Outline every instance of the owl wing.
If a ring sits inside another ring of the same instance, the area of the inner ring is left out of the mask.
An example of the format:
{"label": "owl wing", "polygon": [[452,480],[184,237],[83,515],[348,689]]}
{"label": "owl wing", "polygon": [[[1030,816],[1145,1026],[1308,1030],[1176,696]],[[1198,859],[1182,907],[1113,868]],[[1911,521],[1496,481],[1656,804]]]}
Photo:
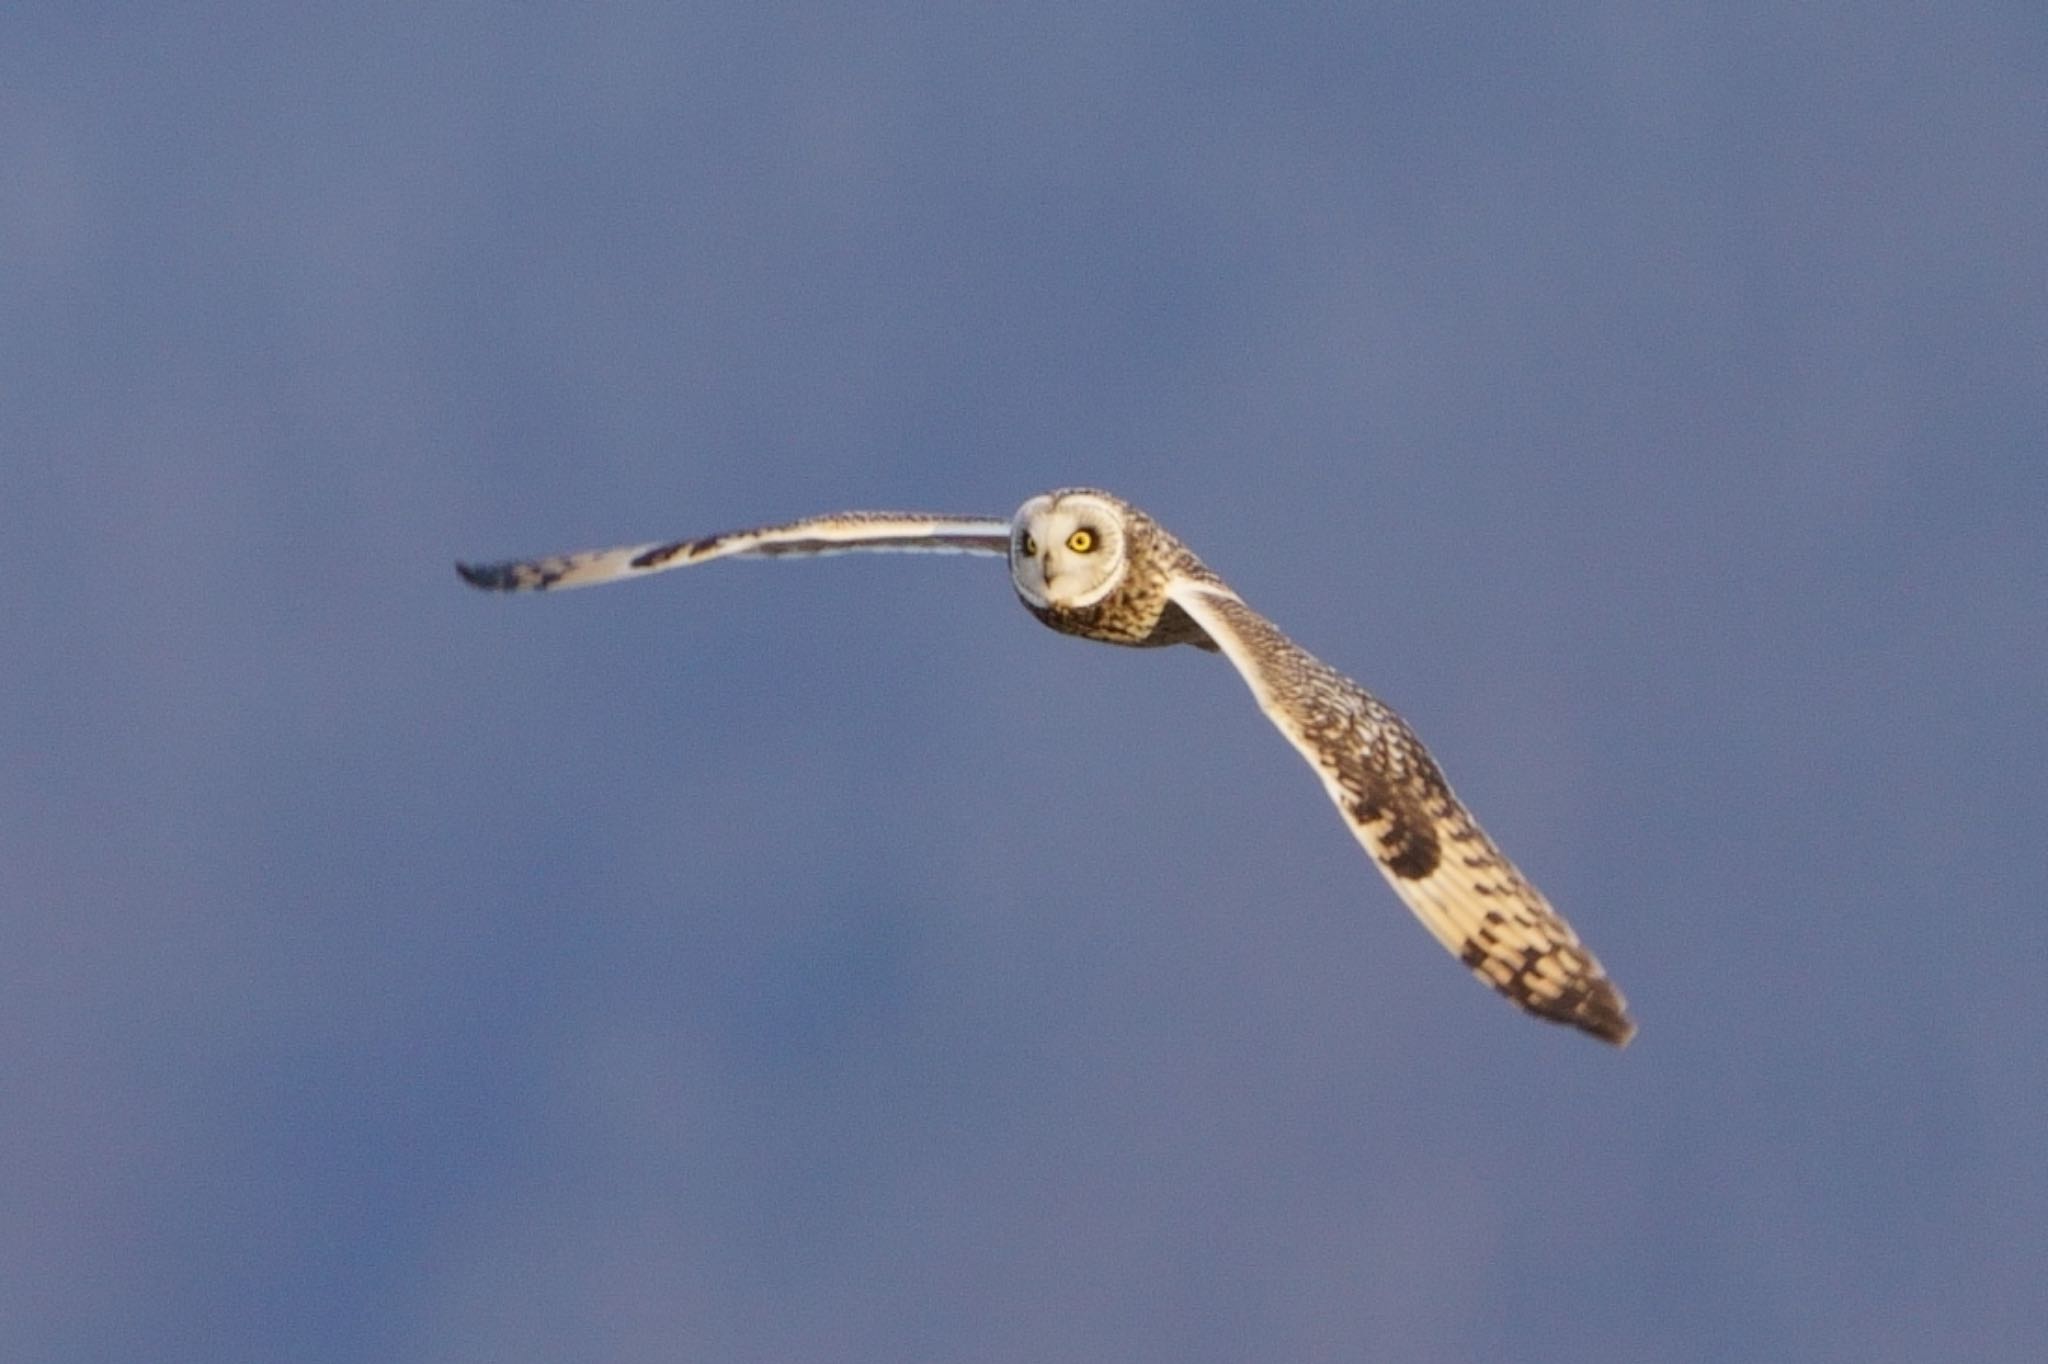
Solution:
{"label": "owl wing", "polygon": [[1264,712],[1317,772],[1340,813],[1397,893],[1438,940],[1484,981],[1532,1014],[1572,1025],[1619,1046],[1636,1032],[1622,997],[1570,927],[1492,842],[1451,790],[1431,756],[1402,719],[1382,702],[1295,643],[1221,584],[1179,577],[1168,585],[1168,594],[1215,642],[1243,676]]}
{"label": "owl wing", "polygon": [[723,533],[697,539],[645,544],[486,564],[457,563],[459,576],[478,589],[502,591],[540,591],[588,586],[630,578],[726,556],[826,555],[855,552],[914,552],[1006,555],[1011,525],[1007,519],[930,514],[856,511],[819,516],[779,525]]}

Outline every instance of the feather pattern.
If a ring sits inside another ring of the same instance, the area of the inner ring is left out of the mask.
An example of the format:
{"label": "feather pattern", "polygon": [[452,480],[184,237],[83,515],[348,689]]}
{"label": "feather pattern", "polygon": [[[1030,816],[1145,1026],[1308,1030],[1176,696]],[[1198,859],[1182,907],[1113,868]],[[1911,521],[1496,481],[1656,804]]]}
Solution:
{"label": "feather pattern", "polygon": [[1335,806],[1395,891],[1439,941],[1485,982],[1531,1013],[1575,1026],[1612,1043],[1625,1044],[1635,1032],[1622,997],[1564,919],[1491,841],[1450,788],[1434,760],[1403,719],[1369,692],[1293,642],[1271,622],[1219,583],[1178,580],[1167,591],[1240,671],[1265,714],[1317,772]]}

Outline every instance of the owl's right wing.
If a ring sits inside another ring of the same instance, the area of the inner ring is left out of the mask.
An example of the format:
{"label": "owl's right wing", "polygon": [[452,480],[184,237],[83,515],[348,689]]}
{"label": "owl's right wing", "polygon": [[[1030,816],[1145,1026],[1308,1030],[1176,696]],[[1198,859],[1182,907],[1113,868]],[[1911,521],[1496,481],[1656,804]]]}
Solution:
{"label": "owl's right wing", "polygon": [[720,557],[822,555],[857,552],[913,552],[1006,555],[1011,525],[1007,519],[930,514],[856,511],[813,517],[785,524],[723,533],[701,538],[568,553],[532,559],[481,564],[458,562],[459,576],[478,589],[502,591],[542,591],[588,586],[654,573]]}
{"label": "owl's right wing", "polygon": [[1403,720],[1370,693],[1309,653],[1220,583],[1179,577],[1168,584],[1168,594],[1238,668],[1268,718],[1314,768],[1345,821],[1396,892],[1438,940],[1483,981],[1532,1014],[1574,1026],[1616,1045],[1626,1044],[1636,1031],[1621,995],[1563,918],[1490,840],[1452,791],[1431,756]]}

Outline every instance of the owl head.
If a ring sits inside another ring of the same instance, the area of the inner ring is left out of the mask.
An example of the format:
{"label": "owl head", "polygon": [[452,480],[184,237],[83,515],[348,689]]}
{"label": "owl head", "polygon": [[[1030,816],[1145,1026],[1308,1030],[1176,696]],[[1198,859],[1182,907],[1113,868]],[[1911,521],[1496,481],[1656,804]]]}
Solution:
{"label": "owl head", "polygon": [[1012,521],[1008,556],[1014,588],[1033,607],[1083,608],[1099,603],[1119,586],[1128,570],[1125,504],[1107,493],[1086,489],[1066,489],[1031,498],[1018,509]]}

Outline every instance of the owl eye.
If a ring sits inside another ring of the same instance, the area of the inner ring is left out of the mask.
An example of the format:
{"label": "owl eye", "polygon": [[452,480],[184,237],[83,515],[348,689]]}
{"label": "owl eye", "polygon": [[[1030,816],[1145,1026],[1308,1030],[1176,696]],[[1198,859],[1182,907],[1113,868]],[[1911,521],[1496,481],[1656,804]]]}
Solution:
{"label": "owl eye", "polygon": [[1072,551],[1079,554],[1089,553],[1095,546],[1096,540],[1093,532],[1086,528],[1080,528],[1073,531],[1066,540],[1067,547]]}
{"label": "owl eye", "polygon": [[1027,533],[1023,537],[1021,543],[1022,554],[1028,557],[1035,557],[1040,550],[1034,536]]}

